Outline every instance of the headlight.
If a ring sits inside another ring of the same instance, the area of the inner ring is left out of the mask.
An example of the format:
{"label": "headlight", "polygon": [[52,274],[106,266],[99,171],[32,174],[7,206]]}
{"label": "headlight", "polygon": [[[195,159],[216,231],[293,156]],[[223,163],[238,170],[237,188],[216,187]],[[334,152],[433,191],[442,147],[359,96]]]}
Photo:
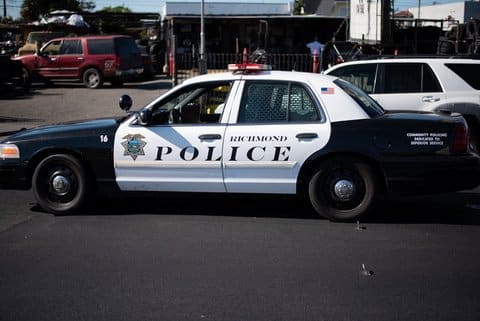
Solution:
{"label": "headlight", "polygon": [[16,145],[12,144],[0,144],[0,159],[16,159],[20,158],[20,154],[19,149]]}

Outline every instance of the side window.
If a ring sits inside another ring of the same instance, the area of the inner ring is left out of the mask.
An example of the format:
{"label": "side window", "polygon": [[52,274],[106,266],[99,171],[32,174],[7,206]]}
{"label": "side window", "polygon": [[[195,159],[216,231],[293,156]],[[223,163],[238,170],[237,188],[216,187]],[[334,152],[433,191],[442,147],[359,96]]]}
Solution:
{"label": "side window", "polygon": [[82,54],[82,51],[81,40],[79,39],[75,40],[64,40],[62,44],[60,53],[65,55],[74,54]]}
{"label": "side window", "polygon": [[367,93],[372,94],[375,90],[375,82],[377,71],[377,64],[373,63],[366,64],[360,64],[341,67],[329,73],[329,74],[343,79],[360,88]]}
{"label": "side window", "polygon": [[120,57],[127,57],[133,55],[139,55],[140,53],[138,47],[133,39],[128,37],[118,37],[120,38],[115,38],[115,42],[116,52]]}
{"label": "side window", "polygon": [[57,41],[53,41],[46,45],[42,50],[43,53],[47,55],[58,55],[60,50],[61,40],[55,40]]}
{"label": "side window", "polygon": [[480,64],[477,63],[473,64],[450,63],[449,63],[444,65],[451,70],[461,78],[468,84],[473,88],[480,91],[480,77],[478,76],[480,73]]}
{"label": "side window", "polygon": [[238,123],[249,123],[303,121],[315,121],[319,120],[317,108],[307,91],[301,85],[285,82],[247,82],[245,86],[240,107],[238,119]]}
{"label": "side window", "polygon": [[113,40],[111,39],[87,39],[87,49],[89,54],[93,55],[98,54],[98,55],[103,54],[111,54],[115,53]]}
{"label": "side window", "polygon": [[433,92],[440,92],[441,90],[440,86],[432,70],[428,65],[420,63],[389,63],[383,64],[384,68],[384,88],[377,93],[410,93]]}
{"label": "side window", "polygon": [[232,82],[216,82],[190,86],[179,91],[159,102],[153,107],[152,120],[151,124],[155,125],[168,124],[187,124],[218,123],[221,117],[226,102],[232,86]]}

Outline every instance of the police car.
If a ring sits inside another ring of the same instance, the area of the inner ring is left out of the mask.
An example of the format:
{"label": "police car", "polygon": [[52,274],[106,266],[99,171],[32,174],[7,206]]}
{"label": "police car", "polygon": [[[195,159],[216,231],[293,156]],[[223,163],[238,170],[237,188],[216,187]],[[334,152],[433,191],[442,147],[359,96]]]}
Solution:
{"label": "police car", "polygon": [[18,132],[0,143],[0,188],[32,189],[40,206],[53,214],[66,214],[74,212],[91,200],[94,193],[102,190],[113,191],[195,192],[257,194],[289,194],[307,198],[319,215],[335,221],[355,220],[369,211],[379,195],[391,193],[430,193],[474,188],[480,183],[480,157],[468,149],[468,128],[463,118],[456,114],[408,113],[386,112],[366,94],[346,81],[334,77],[308,73],[271,71],[267,66],[252,64],[230,65],[233,72],[201,76],[188,80],[136,112],[129,112],[132,102],[129,96],[121,96],[120,107],[128,113],[121,119],[102,119],[34,128]]}

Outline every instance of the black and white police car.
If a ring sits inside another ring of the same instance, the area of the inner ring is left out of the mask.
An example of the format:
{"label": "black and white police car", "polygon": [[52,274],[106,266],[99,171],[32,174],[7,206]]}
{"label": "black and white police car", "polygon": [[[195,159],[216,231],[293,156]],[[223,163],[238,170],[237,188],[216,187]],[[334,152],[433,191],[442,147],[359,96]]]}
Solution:
{"label": "black and white police car", "polygon": [[[92,197],[94,192],[104,189],[112,191],[151,191],[274,194],[289,194],[307,197],[319,215],[335,221],[356,220],[370,209],[378,195],[398,192],[409,193],[427,193],[470,189],[480,184],[480,157],[468,149],[468,128],[463,118],[457,114],[403,113],[386,112],[366,94],[346,81],[334,77],[307,73],[272,71],[262,65],[241,64],[230,66],[233,72],[201,76],[188,80],[139,110],[119,119],[102,119],[34,128],[18,132],[0,143],[0,188],[32,189],[40,206],[53,214],[66,214],[76,211]],[[130,97],[124,95],[120,100],[121,108],[128,110],[132,104]]]}

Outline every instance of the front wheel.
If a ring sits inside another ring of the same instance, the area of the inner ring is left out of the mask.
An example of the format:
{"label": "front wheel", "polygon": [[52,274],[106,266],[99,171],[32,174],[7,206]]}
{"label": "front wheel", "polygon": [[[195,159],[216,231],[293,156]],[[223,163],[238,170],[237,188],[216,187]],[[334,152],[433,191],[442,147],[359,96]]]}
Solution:
{"label": "front wheel", "polygon": [[326,161],[319,166],[312,176],[308,188],[309,198],[313,207],[318,214],[333,221],[350,221],[357,220],[371,209],[374,203],[377,186],[373,169],[367,164],[359,160],[352,158],[335,158]]}
{"label": "front wheel", "polygon": [[83,74],[83,79],[84,85],[88,88],[94,89],[99,88],[103,85],[103,77],[100,71],[94,68],[88,68]]}
{"label": "front wheel", "polygon": [[65,154],[55,154],[47,157],[40,162],[34,171],[32,185],[34,194],[40,206],[47,211],[54,214],[69,214],[81,208],[85,203],[89,189],[88,175],[84,167],[75,157]]}

